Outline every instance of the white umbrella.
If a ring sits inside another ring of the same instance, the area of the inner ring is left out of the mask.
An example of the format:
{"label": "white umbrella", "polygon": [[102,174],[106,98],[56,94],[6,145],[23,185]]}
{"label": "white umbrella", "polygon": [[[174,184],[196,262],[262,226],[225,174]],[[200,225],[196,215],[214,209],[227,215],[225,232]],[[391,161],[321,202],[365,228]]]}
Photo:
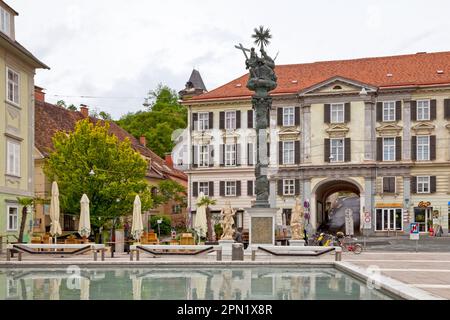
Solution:
{"label": "white umbrella", "polygon": [[62,234],[62,231],[59,220],[60,213],[59,194],[58,186],[56,181],[53,181],[52,186],[51,196],[50,211],[51,226],[50,230],[50,234],[55,237],[55,244],[56,242],[56,238],[57,236]]}
{"label": "white umbrella", "polygon": [[[194,229],[197,230],[199,236],[202,237],[206,236],[207,225],[206,212],[206,206],[197,206],[197,207],[194,224]],[[200,192],[197,202],[200,202],[201,199],[205,197],[204,193]]]}
{"label": "white umbrella", "polygon": [[132,226],[131,233],[134,239],[138,241],[139,241],[141,237],[144,230],[141,211],[141,203],[139,195],[136,195],[135,198],[133,208],[133,213]]}
{"label": "white umbrella", "polygon": [[142,278],[139,278],[134,276],[133,278],[132,276],[132,281],[133,299],[136,300],[141,300],[142,298]]}
{"label": "white umbrella", "polygon": [[81,199],[80,202],[80,218],[78,232],[82,238],[88,238],[91,232],[90,217],[89,200],[86,194],[83,194]]}
{"label": "white umbrella", "polygon": [[90,279],[84,278],[85,277],[81,278],[80,287],[80,300],[90,300]]}

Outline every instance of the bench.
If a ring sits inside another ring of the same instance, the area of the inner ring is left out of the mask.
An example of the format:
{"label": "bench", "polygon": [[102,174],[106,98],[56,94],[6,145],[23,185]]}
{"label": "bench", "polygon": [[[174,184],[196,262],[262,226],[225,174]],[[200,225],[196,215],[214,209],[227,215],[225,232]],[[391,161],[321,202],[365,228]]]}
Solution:
{"label": "bench", "polygon": [[275,256],[315,256],[315,257],[334,251],[336,252],[335,259],[337,261],[341,261],[342,257],[342,248],[339,246],[334,247],[312,246],[285,246],[263,245],[251,247],[252,253],[252,261],[255,261],[256,257],[256,254],[258,250],[268,253]]}
{"label": "bench", "polygon": [[147,245],[141,244],[139,245],[130,245],[130,261],[133,261],[134,253],[136,253],[136,261],[139,261],[140,257],[140,251],[151,254],[154,257],[162,255],[191,255],[206,254],[217,250],[217,260],[221,260],[222,256],[222,250],[221,246],[199,245]]}
{"label": "bench", "polygon": [[18,253],[18,261],[22,261],[22,253],[34,254],[39,255],[39,254],[76,255],[85,253],[93,250],[94,256],[94,261],[97,261],[98,253],[101,252],[101,261],[105,261],[105,253],[106,249],[104,244],[8,244],[7,249],[7,261],[10,261],[14,251]]}

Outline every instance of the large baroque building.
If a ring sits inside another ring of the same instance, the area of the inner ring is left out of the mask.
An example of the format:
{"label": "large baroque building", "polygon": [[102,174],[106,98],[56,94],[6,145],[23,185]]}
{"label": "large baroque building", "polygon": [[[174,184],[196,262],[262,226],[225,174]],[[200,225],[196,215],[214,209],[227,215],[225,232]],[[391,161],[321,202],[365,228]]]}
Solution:
{"label": "large baroque building", "polygon": [[[438,218],[444,232],[448,234],[450,198],[450,52],[422,53],[417,54],[277,66],[278,87],[271,92],[273,102],[268,133],[267,153],[269,157],[270,201],[272,207],[278,208],[277,225],[289,225],[289,213],[298,195],[306,202],[311,227],[316,228],[327,218],[327,197],[338,192],[350,192],[359,196],[359,204],[355,210],[357,229],[366,229],[375,234],[408,232],[410,222],[417,222],[421,232],[428,231],[434,218]],[[216,199],[218,203],[211,208],[217,213],[228,199],[238,211],[236,222],[238,227],[248,228],[247,210],[255,199],[254,192],[255,147],[256,139],[254,114],[251,103],[252,92],[245,87],[249,76],[244,75],[218,88],[183,101],[189,110],[189,127],[176,150],[185,150],[185,159],[176,162],[189,176],[189,207],[195,215],[197,197],[201,192]]]}
{"label": "large baroque building", "polygon": [[[49,69],[46,65],[40,61],[17,41],[15,35],[15,18],[19,14],[4,2],[0,0],[0,75],[0,130],[0,171],[1,175],[0,184],[0,241],[17,241],[21,222],[21,208],[18,198],[32,198],[34,194],[34,170],[32,157],[34,141],[34,76],[37,69]],[[30,223],[25,223],[28,229]]]}

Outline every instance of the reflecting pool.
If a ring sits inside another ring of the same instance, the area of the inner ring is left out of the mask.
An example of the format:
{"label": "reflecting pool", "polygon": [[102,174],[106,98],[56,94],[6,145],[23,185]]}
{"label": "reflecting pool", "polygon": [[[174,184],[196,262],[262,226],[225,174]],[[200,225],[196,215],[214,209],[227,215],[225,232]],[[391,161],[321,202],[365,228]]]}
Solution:
{"label": "reflecting pool", "polygon": [[26,268],[0,269],[0,299],[15,300],[19,299],[40,300],[108,300],[112,299],[127,300],[179,299],[183,300],[214,299],[243,300],[247,299],[292,300],[324,299],[335,300],[374,300],[391,298],[382,292],[370,288],[363,282],[333,268],[311,267],[307,268],[279,267],[237,267],[225,268],[203,267],[148,267],[130,268],[126,267],[104,268],[90,268],[71,266],[67,268],[50,268],[30,269]]}

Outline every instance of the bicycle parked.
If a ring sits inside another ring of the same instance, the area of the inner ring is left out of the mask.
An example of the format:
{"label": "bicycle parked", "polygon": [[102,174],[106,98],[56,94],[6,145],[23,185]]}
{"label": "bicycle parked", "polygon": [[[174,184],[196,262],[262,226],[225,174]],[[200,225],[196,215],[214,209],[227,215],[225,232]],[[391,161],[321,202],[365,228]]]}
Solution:
{"label": "bicycle parked", "polygon": [[[337,241],[339,246],[341,246],[342,250],[345,251],[352,252],[355,254],[359,254],[363,251],[363,247],[360,243],[356,243],[352,241],[358,239],[354,238],[350,237],[352,236],[344,236],[343,232],[338,232],[337,235]],[[347,242],[350,241],[352,242]]]}

